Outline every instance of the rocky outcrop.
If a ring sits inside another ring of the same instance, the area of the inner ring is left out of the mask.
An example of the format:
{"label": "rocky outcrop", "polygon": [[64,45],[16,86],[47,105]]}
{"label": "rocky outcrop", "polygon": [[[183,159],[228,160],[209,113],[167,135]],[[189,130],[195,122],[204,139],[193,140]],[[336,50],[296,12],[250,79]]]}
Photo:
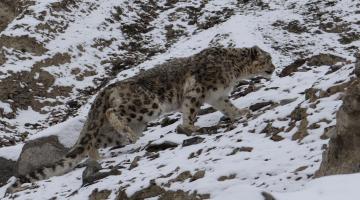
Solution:
{"label": "rocky outcrop", "polygon": [[336,128],[334,133],[331,137],[327,151],[323,155],[323,160],[319,169],[314,176],[319,177],[328,175],[339,174],[344,174],[351,173],[360,172],[360,166],[359,168],[360,158],[360,81],[356,80],[351,84],[346,93],[343,99],[343,104],[340,108],[338,112],[336,117],[337,121]]}
{"label": "rocky outcrop", "polygon": [[16,164],[16,174],[21,175],[26,174],[34,170],[39,167],[54,163],[55,162],[65,155],[68,149],[63,146],[58,140],[57,136],[47,136],[49,137],[44,137],[33,140],[26,143],[23,148],[19,158]]}
{"label": "rocky outcrop", "polygon": [[14,169],[16,162],[11,160],[10,160],[0,157],[0,187],[6,184],[7,180],[12,176],[14,175]]}
{"label": "rocky outcrop", "polygon": [[189,192],[181,191],[183,190],[171,191],[172,190],[167,191],[163,188],[154,184],[153,184],[149,186],[148,187],[136,192],[130,197],[129,198],[124,190],[120,190],[118,195],[115,200],[130,200],[145,199],[154,197],[158,197],[159,200],[194,200],[209,199],[209,195],[207,194],[203,194],[203,195],[195,193],[195,192],[190,194]]}

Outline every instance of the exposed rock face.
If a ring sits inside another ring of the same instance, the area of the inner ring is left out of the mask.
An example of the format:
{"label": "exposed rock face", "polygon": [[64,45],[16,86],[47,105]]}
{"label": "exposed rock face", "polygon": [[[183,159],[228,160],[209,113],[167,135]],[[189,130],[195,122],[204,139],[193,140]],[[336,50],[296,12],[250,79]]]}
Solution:
{"label": "exposed rock face", "polygon": [[359,76],[360,78],[360,52],[355,55],[356,57],[355,68],[354,72],[358,78]]}
{"label": "exposed rock face", "polygon": [[356,80],[351,84],[346,93],[343,100],[343,104],[337,113],[337,121],[335,133],[330,140],[328,149],[323,155],[323,160],[320,167],[315,176],[318,177],[329,175],[338,174],[342,174],[360,172],[360,166],[359,168],[360,158],[360,81]]}
{"label": "exposed rock face", "polygon": [[134,193],[131,197],[128,197],[127,194],[123,190],[119,192],[118,197],[117,195],[116,200],[132,200],[145,199],[155,197],[160,197],[157,199],[162,200],[194,200],[209,199],[209,197],[207,194],[203,195],[198,194],[194,193],[190,194],[189,192],[181,191],[183,190],[171,191],[167,191],[161,187],[156,185],[150,185],[150,186]]}
{"label": "exposed rock face", "polygon": [[55,162],[65,155],[68,150],[61,144],[56,136],[49,136],[47,137],[39,138],[28,142],[25,144],[20,155],[19,159],[16,164],[16,174],[24,175],[32,171],[41,166],[47,165]]}
{"label": "exposed rock face", "polygon": [[27,4],[31,4],[33,2],[29,0],[3,0],[1,1],[0,2],[0,32],[4,30],[11,21],[22,11],[23,7]]}
{"label": "exposed rock face", "polygon": [[10,160],[0,157],[0,187],[6,184],[7,180],[12,176],[14,175],[14,169],[16,162],[11,160]]}

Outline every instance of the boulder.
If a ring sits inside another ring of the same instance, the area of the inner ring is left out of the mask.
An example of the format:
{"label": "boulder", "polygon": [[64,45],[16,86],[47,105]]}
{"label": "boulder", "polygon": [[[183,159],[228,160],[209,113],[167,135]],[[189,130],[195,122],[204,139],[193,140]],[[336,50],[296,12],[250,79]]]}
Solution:
{"label": "boulder", "polygon": [[61,158],[67,153],[69,149],[65,147],[59,141],[57,136],[50,136],[44,137],[29,141],[25,144],[23,148],[19,158],[16,164],[16,168],[15,170],[17,175],[24,175],[42,166],[48,165],[54,163]]}
{"label": "boulder", "polygon": [[9,178],[13,176],[14,176],[15,172],[14,167],[15,169],[16,162],[5,158],[0,157],[0,187],[6,184]]}
{"label": "boulder", "polygon": [[356,80],[351,84],[346,93],[343,99],[343,104],[340,108],[336,115],[337,123],[333,134],[330,139],[328,148],[323,154],[323,160],[321,164],[320,169],[315,173],[315,177],[319,177],[328,175],[341,174],[353,173],[360,172],[360,165],[359,167],[360,159],[360,80]]}

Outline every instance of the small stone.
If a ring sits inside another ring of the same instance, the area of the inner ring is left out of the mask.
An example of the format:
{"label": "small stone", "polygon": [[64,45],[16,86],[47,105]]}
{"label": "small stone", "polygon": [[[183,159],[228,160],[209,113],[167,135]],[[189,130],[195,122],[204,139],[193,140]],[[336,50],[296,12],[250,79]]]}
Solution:
{"label": "small stone", "polygon": [[242,152],[251,152],[253,149],[253,147],[240,147],[239,151]]}
{"label": "small stone", "polygon": [[184,140],[182,145],[183,147],[193,145],[198,144],[204,141],[206,139],[198,136],[188,139],[186,139]]}
{"label": "small stone", "polygon": [[298,130],[292,137],[292,140],[298,140],[300,141],[308,135],[308,131],[307,128],[308,124],[308,120],[306,118],[302,120],[301,120]]}
{"label": "small stone", "polygon": [[309,128],[310,130],[317,129],[321,127],[318,123],[314,123],[310,125]]}
{"label": "small stone", "polygon": [[11,160],[10,160],[0,157],[0,187],[6,184],[9,178],[15,175],[15,168],[16,162]]}
{"label": "small stone", "polygon": [[294,173],[302,171],[308,168],[308,166],[302,166],[298,168],[294,171]]}
{"label": "small stone", "polygon": [[296,107],[292,112],[290,115],[291,119],[295,121],[299,121],[307,117],[307,115],[306,108]]}
{"label": "small stone", "polygon": [[216,112],[217,110],[212,107],[207,107],[209,108],[201,109],[198,113],[199,116],[208,114]]}
{"label": "small stone", "polygon": [[292,20],[294,21],[289,22],[287,26],[284,27],[284,29],[292,33],[300,34],[304,32],[307,32],[308,31],[306,27],[299,22],[301,21],[296,20]]}
{"label": "small stone", "polygon": [[253,112],[258,110],[269,105],[271,105],[274,103],[271,101],[267,101],[269,102],[263,102],[254,104],[249,107],[249,109]]}
{"label": "small stone", "polygon": [[182,182],[186,180],[187,179],[191,178],[192,176],[190,172],[191,171],[185,171],[181,173],[176,177],[177,178],[171,180],[170,182]]}
{"label": "small stone", "polygon": [[273,135],[269,138],[272,140],[276,142],[280,141],[284,139],[282,136],[278,135]]}
{"label": "small stone", "polygon": [[192,182],[202,178],[205,176],[205,170],[201,170],[199,171],[198,171],[194,174],[190,180],[190,182]]}
{"label": "small stone", "polygon": [[221,176],[216,180],[220,181],[223,181],[233,179],[236,177],[236,174],[231,174],[227,176]]}
{"label": "small stone", "polygon": [[104,200],[108,198],[111,193],[111,191],[109,190],[104,190],[98,191],[97,187],[96,189],[93,190],[89,197],[89,200]]}
{"label": "small stone", "polygon": [[165,117],[160,123],[161,127],[163,127],[168,126],[178,121],[178,119],[174,119],[167,117]]}
{"label": "small stone", "polygon": [[279,75],[279,77],[283,77],[292,75],[292,74],[298,70],[298,68],[305,64],[306,60],[304,59],[298,59],[296,60],[292,63],[284,68]]}
{"label": "small stone", "polygon": [[268,136],[278,134],[279,132],[284,131],[284,128],[281,128],[273,127],[271,122],[267,124],[267,126],[259,133],[265,133],[267,137]]}
{"label": "small stone", "polygon": [[281,106],[286,105],[293,102],[297,100],[297,98],[292,98],[294,99],[283,99],[279,101],[281,102],[279,102]]}
{"label": "small stone", "polygon": [[130,170],[138,166],[138,161],[140,161],[141,157],[140,156],[136,156],[130,165],[129,170]]}
{"label": "small stone", "polygon": [[170,141],[164,141],[163,143],[159,144],[150,144],[146,147],[146,151],[151,152],[156,152],[174,148],[178,146],[178,144]]}
{"label": "small stone", "polygon": [[264,200],[276,200],[271,194],[266,192],[263,192],[261,193],[264,198]]}
{"label": "small stone", "polygon": [[334,65],[339,62],[345,62],[346,60],[347,59],[331,54],[317,54],[319,55],[315,55],[309,58],[307,64],[310,66],[318,66],[327,65],[329,66]]}

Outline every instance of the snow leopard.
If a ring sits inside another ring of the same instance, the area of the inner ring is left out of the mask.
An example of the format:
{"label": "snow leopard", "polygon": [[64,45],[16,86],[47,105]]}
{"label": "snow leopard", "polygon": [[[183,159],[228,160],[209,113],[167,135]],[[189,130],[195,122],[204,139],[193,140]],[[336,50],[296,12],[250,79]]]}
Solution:
{"label": "snow leopard", "polygon": [[240,109],[233,105],[229,98],[229,94],[239,81],[257,76],[271,77],[275,68],[270,54],[257,46],[246,48],[231,48],[209,47],[189,57],[175,58],[129,78],[110,84],[100,91],[93,102],[82,130],[76,143],[64,157],[55,163],[38,169],[24,176],[19,176],[12,188],[17,188],[23,183],[46,179],[52,176],[57,176],[68,172],[87,156],[91,159],[95,160],[99,159],[98,149],[107,147],[132,143],[137,141],[146,127],[146,123],[158,118],[165,113],[180,111],[182,115],[182,122],[178,127],[191,133],[199,128],[194,125],[197,114],[204,103],[209,104],[232,120],[236,119],[250,112],[247,108]]}

